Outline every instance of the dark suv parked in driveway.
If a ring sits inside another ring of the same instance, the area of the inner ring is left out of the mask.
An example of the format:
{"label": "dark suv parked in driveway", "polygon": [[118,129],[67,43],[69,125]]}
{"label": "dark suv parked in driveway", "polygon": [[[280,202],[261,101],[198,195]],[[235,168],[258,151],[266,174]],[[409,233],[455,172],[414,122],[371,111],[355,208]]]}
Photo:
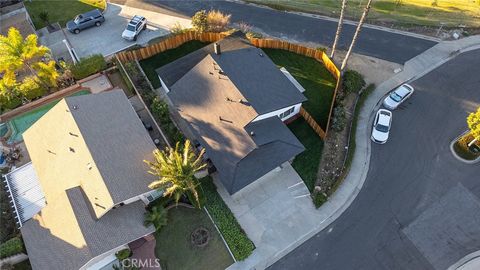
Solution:
{"label": "dark suv parked in driveway", "polygon": [[70,32],[77,34],[82,30],[95,26],[100,26],[105,20],[105,19],[101,11],[97,9],[90,11],[83,14],[78,15],[72,20],[67,22],[66,27]]}

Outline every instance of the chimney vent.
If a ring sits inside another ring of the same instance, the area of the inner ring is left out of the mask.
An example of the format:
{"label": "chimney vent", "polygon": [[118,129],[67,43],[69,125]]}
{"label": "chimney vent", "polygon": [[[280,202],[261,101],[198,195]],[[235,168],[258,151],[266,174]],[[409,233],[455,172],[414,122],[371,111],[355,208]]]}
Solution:
{"label": "chimney vent", "polygon": [[221,53],[221,51],[220,44],[216,43],[214,43],[214,51],[216,55],[220,55]]}

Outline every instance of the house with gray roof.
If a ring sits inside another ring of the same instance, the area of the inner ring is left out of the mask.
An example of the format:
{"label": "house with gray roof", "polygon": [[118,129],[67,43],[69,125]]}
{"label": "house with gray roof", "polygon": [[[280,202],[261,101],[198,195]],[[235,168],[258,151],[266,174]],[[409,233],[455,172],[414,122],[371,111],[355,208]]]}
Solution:
{"label": "house with gray roof", "polygon": [[206,150],[206,154],[217,170],[222,184],[231,195],[235,193],[284,163],[292,160],[295,156],[304,151],[304,147],[283,122],[291,120],[298,115],[302,104],[306,99],[302,93],[304,90],[285,69],[280,70],[262,50],[251,45],[240,32],[191,53],[156,70],[162,85],[172,103],[174,108],[187,123],[188,131]]}
{"label": "house with gray roof", "polygon": [[126,248],[129,243],[153,233],[155,229],[151,226],[145,227],[143,223],[146,203],[161,195],[156,191],[149,190],[148,185],[155,177],[147,172],[148,166],[142,161],[153,159],[152,151],[157,148],[122,90],[115,90],[98,94],[66,97],[59,102],[22,135],[32,162],[6,174],[6,180],[24,242],[33,270],[100,269],[116,260],[115,253],[120,250]]}

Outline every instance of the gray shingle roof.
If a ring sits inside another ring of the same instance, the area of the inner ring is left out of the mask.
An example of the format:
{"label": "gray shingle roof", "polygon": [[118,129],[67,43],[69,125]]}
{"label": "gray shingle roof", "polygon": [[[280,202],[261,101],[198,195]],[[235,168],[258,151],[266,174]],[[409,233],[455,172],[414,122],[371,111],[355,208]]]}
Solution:
{"label": "gray shingle roof", "polygon": [[[44,227],[40,223],[37,219],[32,219],[26,222],[21,230],[28,253],[33,269],[38,270],[55,270],[78,269],[84,265],[90,260],[95,257],[122,245],[126,244],[155,231],[153,227],[145,227],[143,224],[144,219],[145,207],[143,203],[139,201],[111,210],[99,219],[95,219],[92,214],[87,200],[80,187],[76,187],[66,191],[69,203],[65,208],[71,208],[77,221],[86,245],[81,247],[77,247],[55,236],[55,234]],[[58,218],[59,219],[65,218],[60,212]]]}
{"label": "gray shingle roof", "polygon": [[[244,39],[237,33],[218,42],[222,51],[220,55],[213,53],[213,43],[158,69],[157,73],[162,79],[169,89],[186,74],[206,56],[211,55],[218,66],[252,106],[256,110],[258,114],[264,114],[275,110],[306,101],[305,97],[276,66],[271,60],[262,50],[251,45],[248,40]],[[190,81],[194,85],[197,81]]]}
{"label": "gray shingle roof", "polygon": [[[267,99],[267,94],[258,94],[253,98],[247,98],[248,91],[242,91],[237,87],[240,85],[245,88],[254,88],[260,84],[246,82],[239,84],[229,77],[247,77],[254,75],[249,72],[235,70],[247,68],[241,65],[230,65],[234,58],[243,57],[253,53],[255,59],[267,59],[257,54],[257,49],[248,47],[246,51],[239,54],[234,54],[232,58],[223,60],[227,53],[223,51],[220,56],[208,54],[195,65],[170,87],[169,97],[177,108],[180,114],[189,124],[191,130],[206,149],[208,157],[212,160],[220,175],[220,179],[228,191],[232,194],[249,184],[284,162],[289,160],[304,150],[302,145],[280,119],[276,116],[258,121],[252,122],[258,115],[256,98]],[[277,94],[270,92],[273,100],[278,100],[281,105],[277,106],[273,102],[268,104],[270,110],[277,110],[303,101],[304,97],[288,79],[271,63],[266,65],[265,69],[273,68],[272,73],[276,73],[290,85],[294,91],[292,96],[302,96],[293,103],[283,102],[288,99],[289,93]],[[219,65],[217,61],[226,61],[225,70],[222,65],[224,74],[218,74]],[[233,42],[243,42],[243,40],[229,40]],[[253,131],[255,136],[249,135]]]}
{"label": "gray shingle roof", "polygon": [[105,93],[77,96],[67,97],[66,101],[73,117],[81,133],[97,167],[100,172],[114,203],[118,203],[149,191],[148,185],[156,178],[146,172],[148,167],[142,160],[151,160],[153,150],[157,148],[122,90],[114,90]]}

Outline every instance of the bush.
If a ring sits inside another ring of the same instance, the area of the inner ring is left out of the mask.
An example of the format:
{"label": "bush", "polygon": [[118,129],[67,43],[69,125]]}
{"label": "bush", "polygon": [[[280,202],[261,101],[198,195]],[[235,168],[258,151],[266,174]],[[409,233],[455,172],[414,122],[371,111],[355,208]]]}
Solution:
{"label": "bush", "polygon": [[158,122],[162,129],[166,134],[165,134],[171,142],[184,142],[184,135],[180,132],[171,119],[170,116],[168,105],[167,103],[157,97],[155,97],[152,102],[150,106],[151,111],[157,122]]}
{"label": "bush", "polygon": [[30,76],[31,77],[26,77],[23,81],[18,87],[18,91],[28,100],[32,100],[36,98],[40,97],[46,94],[47,92],[46,88],[39,84],[37,80],[34,77]]}
{"label": "bush", "polygon": [[260,39],[264,36],[260,33],[251,31],[249,32],[247,32],[246,37],[249,38],[255,38]]}
{"label": "bush", "polygon": [[327,197],[324,193],[320,192],[314,192],[312,195],[312,199],[314,204],[316,208],[318,208],[322,205],[327,201]]}
{"label": "bush", "polygon": [[70,66],[70,69],[74,78],[78,80],[85,78],[91,75],[103,70],[107,68],[107,64],[104,58],[101,54],[96,54],[85,58],[81,58],[79,62],[75,64]]}
{"label": "bush", "polygon": [[198,32],[200,32],[200,33],[208,30],[207,13],[205,10],[201,10],[197,12],[196,12],[192,18],[192,22],[191,23],[194,29]]}
{"label": "bush", "polygon": [[14,97],[9,99],[6,97],[2,95],[0,95],[0,113],[3,113],[7,111],[15,108],[21,105],[22,103],[21,99],[17,97]]}
{"label": "bush", "polygon": [[202,184],[201,184],[203,195],[206,201],[205,206],[221,233],[233,254],[236,260],[243,260],[251,254],[255,247],[252,241],[247,236],[239,224],[230,210],[226,205],[216,190],[216,187],[210,177],[206,177],[200,180]]}
{"label": "bush", "polygon": [[124,249],[123,249],[117,252],[116,253],[115,255],[119,261],[122,261],[126,259],[131,256],[131,252],[132,253],[130,249],[126,248]]}
{"label": "bush", "polygon": [[1,259],[15,255],[24,252],[24,248],[22,240],[18,237],[11,238],[13,239],[8,240],[0,245],[0,259]]}
{"label": "bush", "polygon": [[345,128],[346,122],[346,115],[344,107],[341,105],[340,105],[334,108],[331,128],[335,131],[339,132],[343,130]]}
{"label": "bush", "polygon": [[225,31],[230,23],[230,20],[231,16],[229,13],[228,15],[217,10],[212,10],[208,12],[207,16],[207,20],[208,30],[212,32],[220,32]]}
{"label": "bush", "polygon": [[344,91],[351,93],[359,93],[359,92],[366,84],[365,80],[361,74],[355,71],[351,70],[348,70],[344,73],[343,78],[343,87]]}
{"label": "bush", "polygon": [[176,34],[180,34],[185,32],[189,29],[185,29],[179,22],[176,22],[170,29],[171,33]]}

